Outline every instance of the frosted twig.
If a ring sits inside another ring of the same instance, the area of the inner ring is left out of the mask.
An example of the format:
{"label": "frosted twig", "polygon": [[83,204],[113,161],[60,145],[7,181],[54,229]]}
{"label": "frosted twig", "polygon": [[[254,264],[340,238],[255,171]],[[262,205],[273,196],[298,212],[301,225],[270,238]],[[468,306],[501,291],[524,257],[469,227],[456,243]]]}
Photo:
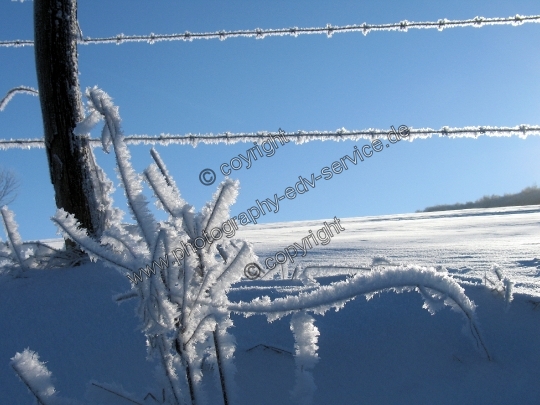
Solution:
{"label": "frosted twig", "polygon": [[101,386],[92,382],[91,384],[101,389],[113,394],[117,396],[125,399],[135,404],[140,405],[144,405],[131,399],[112,390]]}
{"label": "frosted twig", "polygon": [[9,102],[15,95],[19,93],[28,94],[36,96],[40,95],[39,94],[38,90],[35,89],[30,87],[24,86],[21,86],[10,89],[7,93],[6,96],[1,100],[0,101],[0,111],[3,111]]}
{"label": "frosted twig", "polygon": [[22,240],[18,231],[18,226],[14,219],[14,213],[7,208],[7,206],[5,206],[0,209],[0,215],[2,218],[4,226],[7,236],[9,240],[9,246],[10,246],[14,256],[17,260],[22,271],[28,270],[26,264],[25,266],[25,261],[22,255]]}
{"label": "frosted twig", "polygon": [[333,283],[327,286],[323,286],[312,292],[271,300],[262,300],[258,298],[249,302],[230,302],[228,310],[246,315],[263,314],[273,319],[281,317],[299,310],[324,311],[332,307],[338,307],[359,295],[367,295],[391,289],[397,290],[402,289],[423,287],[445,295],[467,318],[473,336],[486,355],[490,361],[491,357],[484,343],[475,319],[475,306],[464,293],[463,288],[450,278],[437,272],[411,266],[406,268],[386,270],[382,272],[372,272],[368,274],[358,274],[349,280]]}
{"label": "frosted twig", "polygon": [[21,353],[16,353],[10,364],[15,372],[35,397],[39,405],[51,405],[59,403],[59,399],[56,395],[56,391],[52,382],[52,374],[47,368],[44,362],[40,362],[38,353],[26,349]]}
{"label": "frosted twig", "polygon": [[22,374],[15,365],[12,364],[12,368],[29,390],[35,397],[37,401],[38,405],[47,405],[40,397],[38,392],[32,388],[32,387],[26,380]]}

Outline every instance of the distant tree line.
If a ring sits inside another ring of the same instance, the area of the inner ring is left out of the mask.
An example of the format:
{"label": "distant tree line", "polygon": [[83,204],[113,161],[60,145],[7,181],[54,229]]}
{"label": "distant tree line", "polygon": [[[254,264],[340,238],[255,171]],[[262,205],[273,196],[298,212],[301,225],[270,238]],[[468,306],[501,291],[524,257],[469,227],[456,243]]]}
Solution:
{"label": "distant tree line", "polygon": [[513,194],[506,194],[502,196],[495,195],[485,196],[473,202],[439,205],[428,207],[425,209],[416,212],[428,212],[454,210],[470,209],[475,208],[489,208],[513,206],[540,205],[540,189],[535,185],[522,190],[521,192]]}

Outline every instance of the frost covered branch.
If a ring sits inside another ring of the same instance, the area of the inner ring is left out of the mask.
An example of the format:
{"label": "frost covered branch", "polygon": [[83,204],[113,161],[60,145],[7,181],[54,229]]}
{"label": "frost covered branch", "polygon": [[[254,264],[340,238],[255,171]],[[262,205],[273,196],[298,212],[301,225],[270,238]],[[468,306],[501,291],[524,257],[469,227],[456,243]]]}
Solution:
{"label": "frost covered branch", "polygon": [[280,318],[288,314],[308,310],[318,313],[323,313],[333,307],[341,307],[348,301],[360,295],[370,296],[376,293],[386,290],[404,291],[412,289],[423,289],[424,293],[428,290],[435,292],[435,297],[430,293],[425,299],[424,307],[433,312],[440,306],[433,303],[449,305],[451,308],[458,309],[468,320],[471,332],[478,345],[491,361],[491,357],[481,337],[475,316],[475,306],[465,294],[463,288],[456,282],[449,277],[432,269],[410,266],[363,274],[359,274],[347,280],[333,283],[327,286],[321,286],[316,290],[271,301],[268,297],[258,298],[250,302],[229,303],[229,310],[247,315],[264,314],[271,320]]}
{"label": "frost covered branch", "polygon": [[[187,32],[180,34],[169,34],[129,35],[120,34],[111,37],[93,38],[87,37],[78,39],[78,44],[121,44],[129,42],[146,42],[150,44],[165,41],[192,41],[196,39],[215,39],[224,40],[228,38],[246,37],[260,39],[276,36],[295,36],[309,34],[325,34],[330,38],[336,33],[361,32],[364,36],[371,32],[388,31],[408,32],[409,29],[436,29],[440,31],[450,28],[465,27],[473,27],[477,28],[496,25],[504,25],[519,26],[525,23],[540,23],[540,15],[521,16],[517,15],[504,18],[498,17],[491,18],[477,17],[471,19],[457,20],[440,19],[436,21],[420,22],[413,22],[405,20],[396,23],[378,24],[369,24],[365,23],[356,25],[334,26],[328,24],[324,27],[316,27],[302,28],[296,27],[272,29],[262,29],[258,28],[249,30],[219,31],[200,33]],[[8,40],[0,42],[0,47],[14,47],[33,46],[33,40]]]}
{"label": "frost covered branch", "polygon": [[35,89],[30,87],[24,86],[20,86],[11,89],[7,92],[6,96],[1,100],[0,101],[0,111],[3,111],[7,105],[14,96],[19,93],[24,94],[28,94],[36,96],[40,95],[39,94],[38,90]]}
{"label": "frost covered branch", "polygon": [[39,241],[27,242],[23,242],[18,230],[18,226],[14,218],[14,213],[6,207],[0,208],[0,218],[4,225],[8,240],[5,244],[0,240],[0,257],[4,263],[0,263],[0,272],[4,267],[8,273],[15,277],[20,277],[25,270],[32,269],[46,269],[62,267],[73,267],[76,263],[80,263],[82,258],[80,253],[72,250],[59,250]]}

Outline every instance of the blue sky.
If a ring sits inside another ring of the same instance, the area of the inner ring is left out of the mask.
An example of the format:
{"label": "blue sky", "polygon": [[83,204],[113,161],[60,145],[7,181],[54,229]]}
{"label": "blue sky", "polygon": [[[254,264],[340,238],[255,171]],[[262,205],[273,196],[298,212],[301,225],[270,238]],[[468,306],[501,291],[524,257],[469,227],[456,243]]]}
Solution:
{"label": "blue sky", "polygon": [[[194,133],[319,130],[409,127],[511,126],[540,123],[540,48],[540,24],[527,24],[517,27],[458,28],[443,30],[411,30],[407,32],[355,33],[290,37],[272,37],[261,40],[245,38],[186,42],[109,44],[78,46],[81,88],[97,85],[111,95],[120,109],[125,134]],[[448,139],[436,138],[399,143],[328,181],[320,181],[314,190],[281,203],[279,212],[261,217],[261,223],[413,212],[431,205],[470,201],[486,195],[516,192],[540,180],[540,137],[531,136],[527,139],[511,138]],[[540,14],[539,1],[334,1],[208,1],[149,0],[79,1],[78,15],[83,35],[94,37],[127,34],[173,33],[262,28],[301,27],[410,21]],[[234,216],[254,205],[256,199],[272,198],[297,182],[299,174],[307,178],[367,141],[324,142],[316,141],[301,145],[285,144],[272,158],[265,157],[231,175],[241,181],[240,195],[232,210]],[[22,183],[17,200],[12,205],[23,239],[54,237],[56,230],[49,219],[56,212],[44,149],[18,150],[0,151],[0,164],[17,172]],[[212,196],[216,186],[204,186],[198,180],[200,170],[210,167],[219,175],[219,166],[253,145],[241,143],[233,145],[156,146],[187,201],[199,208]],[[38,98],[19,94],[0,115],[0,139],[42,137],[40,106]],[[32,48],[0,48],[0,95],[18,85],[37,86]],[[0,1],[0,39],[33,39],[32,2]],[[140,172],[151,163],[149,145],[130,146],[135,168]],[[97,161],[117,184],[113,157],[96,148]],[[122,190],[119,186],[114,199],[125,210]]]}

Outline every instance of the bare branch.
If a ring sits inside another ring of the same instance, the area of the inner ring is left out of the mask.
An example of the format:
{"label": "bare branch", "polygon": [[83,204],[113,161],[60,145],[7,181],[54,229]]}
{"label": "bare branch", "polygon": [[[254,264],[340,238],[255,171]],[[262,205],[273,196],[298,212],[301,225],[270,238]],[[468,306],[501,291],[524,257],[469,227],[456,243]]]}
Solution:
{"label": "bare branch", "polygon": [[16,192],[20,185],[20,183],[15,173],[11,170],[0,168],[0,206],[7,205],[13,202],[17,196]]}

